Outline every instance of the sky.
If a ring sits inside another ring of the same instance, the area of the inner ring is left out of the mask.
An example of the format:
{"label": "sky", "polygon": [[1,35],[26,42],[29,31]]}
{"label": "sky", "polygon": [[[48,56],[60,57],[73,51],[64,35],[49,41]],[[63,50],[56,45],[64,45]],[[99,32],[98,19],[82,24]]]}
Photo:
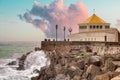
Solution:
{"label": "sky", "polygon": [[[95,9],[95,14],[102,18],[105,21],[109,23],[111,23],[111,27],[114,27],[119,29],[120,31],[120,0],[0,0],[0,41],[41,41],[45,39],[43,38],[54,38],[55,36],[55,25],[58,24],[59,31],[58,32],[59,37],[61,38],[63,37],[63,33],[62,31],[65,25],[66,29],[66,30],[70,28],[70,26],[73,30],[73,33],[77,32],[78,28],[77,29],[77,24],[78,24],[85,20],[85,19],[93,14],[93,9]],[[70,33],[67,31],[66,34],[66,35]]]}

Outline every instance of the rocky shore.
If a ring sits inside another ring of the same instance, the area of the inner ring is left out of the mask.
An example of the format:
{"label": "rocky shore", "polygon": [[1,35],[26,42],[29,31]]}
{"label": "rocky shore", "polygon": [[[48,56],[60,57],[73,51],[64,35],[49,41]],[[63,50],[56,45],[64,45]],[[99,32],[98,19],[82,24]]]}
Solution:
{"label": "rocky shore", "polygon": [[[34,77],[30,80],[120,80],[120,53],[113,54],[99,55],[97,53],[93,53],[91,49],[87,48],[85,50],[77,52],[73,51],[65,52],[60,52],[55,50],[51,51],[45,51],[45,52],[47,56],[50,60],[51,64],[48,66],[42,67],[40,71],[38,70],[35,71],[40,74],[38,75],[40,76]],[[25,59],[29,53],[26,53],[28,54],[22,56],[19,60],[19,70],[24,69],[24,63]],[[42,49],[36,48],[35,48],[36,51]]]}

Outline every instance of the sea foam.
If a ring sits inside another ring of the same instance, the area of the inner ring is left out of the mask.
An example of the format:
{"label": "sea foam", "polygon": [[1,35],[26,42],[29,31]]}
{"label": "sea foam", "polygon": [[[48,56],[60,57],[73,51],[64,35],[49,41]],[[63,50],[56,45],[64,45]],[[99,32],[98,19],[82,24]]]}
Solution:
{"label": "sea foam", "polygon": [[50,61],[49,60],[46,56],[44,51],[40,50],[42,51],[35,51],[30,53],[27,57],[24,63],[25,70],[16,70],[16,69],[9,66],[9,68],[7,65],[7,68],[4,64],[3,67],[1,64],[0,69],[0,80],[31,80],[31,78],[40,75],[36,72],[35,71],[35,70],[39,70],[42,68],[40,67],[49,66],[50,65]]}

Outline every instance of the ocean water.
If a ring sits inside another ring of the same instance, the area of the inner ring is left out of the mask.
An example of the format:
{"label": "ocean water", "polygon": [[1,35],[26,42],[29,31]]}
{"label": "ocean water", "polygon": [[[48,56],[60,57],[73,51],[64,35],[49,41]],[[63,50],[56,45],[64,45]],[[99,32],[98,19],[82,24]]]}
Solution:
{"label": "ocean water", "polygon": [[17,57],[21,56],[21,55],[31,51],[34,50],[35,47],[41,47],[41,42],[25,42],[19,41],[17,42],[0,42],[0,59],[3,58]]}
{"label": "ocean water", "polygon": [[12,60],[11,61],[14,59],[0,59],[0,63],[1,61],[4,62],[0,64],[0,80],[31,80],[31,78],[40,75],[34,70],[38,70],[38,72],[41,68],[42,67],[51,65],[50,64],[49,58],[47,58],[45,53],[43,52],[45,51],[40,50],[42,51],[34,51],[30,53],[27,57],[25,61],[24,68],[25,66],[25,70],[16,70],[16,69],[18,65],[17,64],[13,66],[7,65],[6,66],[7,62],[8,61]]}
{"label": "ocean water", "polygon": [[[40,44],[41,46],[40,42],[0,42],[0,80],[31,80],[31,78],[39,75],[36,71],[36,70],[40,70],[41,68],[41,67],[45,66],[49,66],[50,64],[49,58],[47,58],[45,52],[41,50],[42,51],[34,51],[34,48],[37,47],[41,47]],[[25,62],[24,63],[25,70],[17,70],[18,64],[19,60],[18,62],[18,58],[23,54],[27,54],[25,53],[29,52],[32,51],[26,58]],[[12,61],[16,61],[18,63],[14,65],[6,65]]]}

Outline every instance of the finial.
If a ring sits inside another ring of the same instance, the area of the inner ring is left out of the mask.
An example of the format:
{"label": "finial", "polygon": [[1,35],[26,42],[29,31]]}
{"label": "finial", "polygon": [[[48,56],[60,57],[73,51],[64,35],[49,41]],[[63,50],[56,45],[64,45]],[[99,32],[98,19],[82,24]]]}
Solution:
{"label": "finial", "polygon": [[95,14],[95,9],[93,9],[93,14]]}

